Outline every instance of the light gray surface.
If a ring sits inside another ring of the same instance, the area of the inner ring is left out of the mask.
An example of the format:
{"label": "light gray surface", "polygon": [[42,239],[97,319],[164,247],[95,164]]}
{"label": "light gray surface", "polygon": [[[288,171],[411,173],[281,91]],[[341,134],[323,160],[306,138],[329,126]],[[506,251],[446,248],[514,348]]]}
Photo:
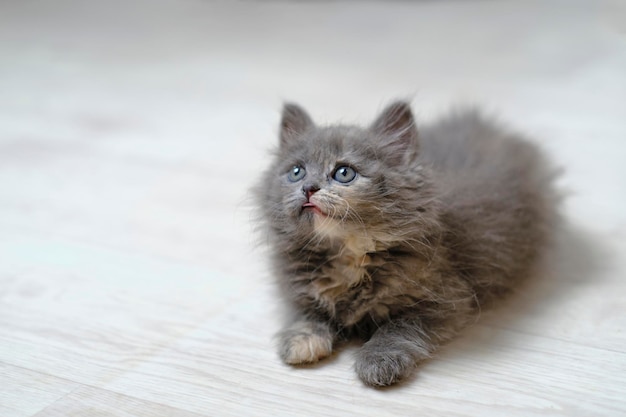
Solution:
{"label": "light gray surface", "polygon": [[[625,345],[626,125],[626,8],[618,1],[302,3],[167,1],[66,2],[4,2],[0,7],[0,412],[1,416],[316,415],[620,415],[626,412]],[[414,379],[396,389],[377,391],[363,387],[352,371],[352,345],[322,365],[306,369],[290,369],[279,362],[271,339],[281,321],[263,251],[256,248],[249,220],[255,215],[245,192],[267,163],[266,151],[274,145],[281,101],[294,99],[308,108],[316,121],[368,122],[391,98],[412,98],[418,120],[430,120],[457,103],[474,103],[537,140],[566,171],[559,184],[570,193],[563,208],[570,225],[550,266],[549,280],[529,287],[496,314],[491,314],[422,368]]]}

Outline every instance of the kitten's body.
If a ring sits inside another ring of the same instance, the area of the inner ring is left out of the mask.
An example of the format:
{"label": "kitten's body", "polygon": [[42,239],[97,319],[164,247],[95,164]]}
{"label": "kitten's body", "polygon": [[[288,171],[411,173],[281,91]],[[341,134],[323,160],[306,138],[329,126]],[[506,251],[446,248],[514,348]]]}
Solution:
{"label": "kitten's body", "polygon": [[[313,362],[331,353],[333,343],[340,334],[358,334],[369,339],[358,353],[356,372],[369,385],[389,385],[408,375],[417,362],[428,357],[440,344],[450,339],[466,324],[474,320],[482,305],[511,289],[518,281],[528,275],[545,245],[553,217],[554,197],[550,187],[552,174],[535,147],[469,112],[456,114],[417,133],[409,106],[401,102],[390,105],[369,129],[346,126],[316,127],[300,107],[287,104],[283,113],[280,150],[272,167],[266,172],[259,195],[274,254],[274,264],[283,292],[295,309],[295,316],[281,335],[281,357],[290,364]],[[357,176],[343,183],[355,171]]]}

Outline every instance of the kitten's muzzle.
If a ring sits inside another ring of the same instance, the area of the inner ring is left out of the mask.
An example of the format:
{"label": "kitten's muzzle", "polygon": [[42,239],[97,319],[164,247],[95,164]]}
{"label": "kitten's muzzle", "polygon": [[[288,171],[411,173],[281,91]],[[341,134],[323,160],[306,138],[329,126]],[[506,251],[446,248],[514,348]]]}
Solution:
{"label": "kitten's muzzle", "polygon": [[303,185],[302,190],[307,199],[302,206],[302,212],[310,210],[318,214],[325,215],[325,214],[315,203],[311,201],[311,197],[318,191],[321,189],[317,184],[313,183],[308,183]]}
{"label": "kitten's muzzle", "polygon": [[313,203],[309,201],[306,201],[302,206],[302,212],[309,210],[314,212],[315,213],[323,215],[326,215],[318,206]]}

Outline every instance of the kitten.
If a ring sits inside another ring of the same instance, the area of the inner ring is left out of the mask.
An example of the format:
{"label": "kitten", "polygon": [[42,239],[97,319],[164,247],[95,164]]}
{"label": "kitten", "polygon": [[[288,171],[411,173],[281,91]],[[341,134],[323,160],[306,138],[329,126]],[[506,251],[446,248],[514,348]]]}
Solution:
{"label": "kitten", "polygon": [[287,364],[313,363],[331,354],[334,343],[345,336],[359,335],[367,340],[357,353],[355,370],[366,385],[387,386],[409,376],[418,363],[430,357],[436,349],[476,319],[481,307],[499,298],[529,273],[547,244],[555,211],[555,196],[550,185],[554,174],[536,148],[518,136],[505,131],[471,111],[454,114],[433,125],[417,129],[409,104],[397,101],[386,108],[369,128],[342,125],[317,127],[305,111],[294,103],[283,106],[278,154],[256,190],[273,255],[274,271],[295,314],[280,335],[280,355]]}

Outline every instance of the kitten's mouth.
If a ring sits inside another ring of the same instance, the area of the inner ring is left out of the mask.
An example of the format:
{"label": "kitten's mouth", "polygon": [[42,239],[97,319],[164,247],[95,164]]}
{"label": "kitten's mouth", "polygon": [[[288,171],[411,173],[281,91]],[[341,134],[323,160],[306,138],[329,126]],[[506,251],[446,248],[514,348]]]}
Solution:
{"label": "kitten's mouth", "polygon": [[310,202],[307,202],[302,205],[302,212],[309,211],[313,211],[313,212],[321,215],[325,215],[325,213],[316,205]]}

